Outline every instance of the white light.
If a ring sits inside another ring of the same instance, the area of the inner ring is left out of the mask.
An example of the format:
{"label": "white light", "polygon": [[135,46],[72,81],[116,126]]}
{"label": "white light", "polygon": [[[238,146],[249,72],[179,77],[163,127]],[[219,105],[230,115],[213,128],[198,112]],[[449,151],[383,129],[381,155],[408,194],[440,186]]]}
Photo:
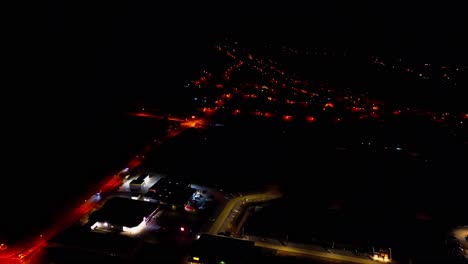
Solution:
{"label": "white light", "polygon": [[129,228],[124,226],[123,227],[122,229],[124,233],[128,233],[134,235],[140,233],[146,226],[146,221],[145,217],[142,222],[137,226]]}
{"label": "white light", "polygon": [[97,222],[91,226],[91,230],[96,230],[94,229],[100,228],[101,224],[98,222]]}

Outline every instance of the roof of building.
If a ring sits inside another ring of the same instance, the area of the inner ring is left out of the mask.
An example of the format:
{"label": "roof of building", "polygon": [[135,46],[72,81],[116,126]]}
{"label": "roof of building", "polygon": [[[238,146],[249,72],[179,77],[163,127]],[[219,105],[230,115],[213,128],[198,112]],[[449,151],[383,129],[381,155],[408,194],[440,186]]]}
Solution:
{"label": "roof of building", "polygon": [[138,239],[126,236],[114,235],[106,233],[89,232],[89,229],[84,229],[81,227],[72,227],[58,234],[49,241],[49,245],[56,246],[62,246],[66,248],[71,248],[76,249],[77,252],[92,251],[97,253],[106,254],[112,253],[124,256],[127,255],[131,255],[134,250],[140,242]]}
{"label": "roof of building", "polygon": [[154,184],[149,188],[147,193],[143,196],[158,200],[163,202],[177,204],[184,204],[193,192],[193,189],[191,189],[188,181],[183,179],[175,178],[161,178]]}
{"label": "roof of building", "polygon": [[169,189],[174,190],[179,189],[185,189],[189,187],[189,181],[188,181],[184,179],[171,177],[172,178],[166,177],[160,179],[148,189],[151,191],[156,191],[162,189]]}
{"label": "roof of building", "polygon": [[130,184],[143,184],[144,182],[144,180],[142,179],[135,179],[131,181]]}
{"label": "roof of building", "polygon": [[113,225],[120,226],[133,227],[138,225],[142,222],[144,217],[148,216],[157,209],[159,205],[155,203],[138,200],[134,200],[126,198],[118,197],[113,197],[106,201],[102,208],[97,211],[91,215],[90,220],[98,222],[107,222]]}

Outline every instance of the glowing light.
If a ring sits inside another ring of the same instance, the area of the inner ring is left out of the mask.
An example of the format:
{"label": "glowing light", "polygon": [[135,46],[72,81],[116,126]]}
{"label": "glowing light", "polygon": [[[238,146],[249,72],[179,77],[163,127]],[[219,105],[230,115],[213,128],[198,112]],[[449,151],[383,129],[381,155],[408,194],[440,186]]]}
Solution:
{"label": "glowing light", "polygon": [[334,108],[334,104],[330,102],[327,102],[325,105],[325,107]]}
{"label": "glowing light", "polygon": [[314,122],[317,120],[312,116],[306,116],[306,121],[310,123]]}
{"label": "glowing light", "polygon": [[140,233],[146,226],[146,219],[144,218],[142,222],[137,226],[129,228],[124,226],[122,229],[124,233],[128,233],[133,235],[136,234]]}
{"label": "glowing light", "polygon": [[386,262],[390,262],[389,256],[386,254],[382,255],[376,254],[374,254],[372,258],[374,259],[372,260]]}
{"label": "glowing light", "polygon": [[284,120],[282,121],[290,122],[288,121],[292,121],[292,116],[290,115],[284,115],[282,119]]}
{"label": "glowing light", "polygon": [[200,260],[199,257],[193,257],[193,260],[198,261]]}
{"label": "glowing light", "polygon": [[92,225],[90,229],[93,230],[94,230],[100,227],[101,224],[98,222],[96,222],[96,223]]}
{"label": "glowing light", "polygon": [[362,108],[353,106],[351,110],[353,112],[362,112],[363,109]]}
{"label": "glowing light", "polygon": [[180,231],[183,232],[185,231],[185,228],[184,227],[180,227]]}

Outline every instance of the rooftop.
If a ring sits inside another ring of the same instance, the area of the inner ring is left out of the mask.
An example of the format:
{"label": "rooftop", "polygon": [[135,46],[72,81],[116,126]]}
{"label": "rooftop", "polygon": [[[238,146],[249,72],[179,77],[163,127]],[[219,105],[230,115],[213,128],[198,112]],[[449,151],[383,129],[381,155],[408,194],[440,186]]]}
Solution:
{"label": "rooftop", "polygon": [[105,202],[103,207],[91,215],[91,220],[97,222],[108,222],[114,225],[120,226],[133,227],[139,225],[142,221],[144,217],[148,216],[158,208],[158,204],[139,200],[134,200],[126,198],[118,197],[114,197]]}

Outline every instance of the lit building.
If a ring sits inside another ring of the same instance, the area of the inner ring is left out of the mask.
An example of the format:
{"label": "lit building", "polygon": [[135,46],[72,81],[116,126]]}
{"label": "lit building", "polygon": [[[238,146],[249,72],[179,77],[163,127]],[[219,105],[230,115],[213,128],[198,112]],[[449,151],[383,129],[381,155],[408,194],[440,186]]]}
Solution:
{"label": "lit building", "polygon": [[119,197],[114,197],[107,201],[102,208],[92,214],[89,221],[92,230],[112,232],[121,232],[131,234],[136,234],[145,228],[146,224],[158,210],[159,206],[157,203],[135,200]]}
{"label": "lit building", "polygon": [[148,189],[148,192],[144,195],[144,199],[149,200],[155,200],[160,202],[163,204],[168,204],[176,206],[183,206],[188,199],[195,191],[190,186],[189,181],[180,178],[172,177],[168,177],[160,179]]}

